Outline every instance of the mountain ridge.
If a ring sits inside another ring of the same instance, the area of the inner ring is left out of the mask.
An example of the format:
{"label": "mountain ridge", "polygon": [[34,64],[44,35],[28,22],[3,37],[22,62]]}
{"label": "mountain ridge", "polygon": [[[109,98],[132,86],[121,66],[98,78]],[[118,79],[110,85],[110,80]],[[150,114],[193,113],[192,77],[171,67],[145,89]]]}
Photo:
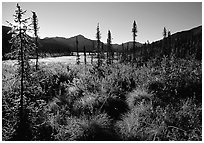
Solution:
{"label": "mountain ridge", "polygon": [[[78,43],[79,52],[82,52],[84,48],[84,46],[86,47],[86,51],[89,52],[95,50],[96,52],[96,47],[97,41],[95,40],[89,39],[82,35],[83,34],[78,34],[78,35],[70,37],[71,38],[61,37],[57,37],[59,36],[53,37],[46,37],[42,39],[39,39],[40,51],[42,52],[55,53],[61,53],[61,54],[65,52],[67,54],[72,52],[76,52],[76,37],[78,37],[79,45]],[[172,38],[174,39],[186,37],[190,37],[197,34],[202,34],[202,25],[201,25],[188,30],[177,32],[171,35]],[[7,34],[10,28],[10,27],[2,25],[2,54],[4,58],[4,54],[9,52],[11,44],[8,43],[9,38],[11,38],[11,34]],[[121,51],[122,49],[122,44],[119,44],[115,43],[117,44],[112,44],[113,50],[116,51]],[[129,42],[129,48],[130,50],[134,42],[130,41],[128,42],[123,43],[125,49],[126,49]],[[107,48],[106,43],[101,42],[101,46],[102,44],[104,49],[106,52]],[[140,47],[144,44],[137,42],[136,43],[136,47]],[[162,38],[161,40],[155,41],[153,43],[164,40]]]}

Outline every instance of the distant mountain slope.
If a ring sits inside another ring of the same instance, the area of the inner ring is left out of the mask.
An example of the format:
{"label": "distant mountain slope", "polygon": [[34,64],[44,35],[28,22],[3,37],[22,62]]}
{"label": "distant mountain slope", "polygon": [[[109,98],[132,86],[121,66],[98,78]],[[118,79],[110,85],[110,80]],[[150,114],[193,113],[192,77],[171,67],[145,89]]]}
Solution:
{"label": "distant mountain slope", "polygon": [[148,53],[148,57],[160,57],[164,55],[174,54],[174,56],[181,58],[185,58],[190,56],[194,56],[197,60],[201,60],[202,58],[202,26],[198,26],[189,30],[178,32],[171,35],[170,37],[153,42],[151,44],[147,45],[144,44],[142,48],[145,49],[146,49],[146,53]]}
{"label": "distant mountain slope", "polygon": [[5,53],[6,53],[10,52],[11,43],[10,45],[9,41],[12,37],[12,35],[10,34],[6,34],[12,29],[10,27],[2,26],[2,59],[5,59]]}
{"label": "distant mountain slope", "polygon": [[[129,42],[123,43],[124,48],[127,49],[127,45],[129,49],[129,50],[133,48],[133,42],[131,41]],[[116,50],[121,51],[122,49],[122,44],[118,45],[113,45],[114,50]],[[142,46],[142,44],[138,42],[136,42],[136,46],[137,48]]]}
{"label": "distant mountain slope", "polygon": [[[97,43],[96,40],[92,40],[87,38],[82,35],[78,35],[70,38],[59,37],[55,37],[40,39],[39,40],[40,45],[39,50],[42,53],[50,53],[48,54],[56,53],[68,55],[71,52],[76,52],[76,36],[78,39],[79,45],[79,52],[82,52],[85,46],[87,52],[92,51],[93,51],[93,49],[97,50],[96,45],[97,47]],[[197,38],[202,36],[202,26],[200,26],[189,30],[178,32],[174,34],[171,35],[172,43],[176,43],[176,41],[184,41],[185,43],[186,39],[188,39],[193,38],[191,37]],[[11,39],[11,34],[7,34],[10,29],[10,27],[4,26],[2,26],[2,54],[4,59],[5,52],[6,53],[10,52],[11,46],[12,45],[8,43],[9,39]],[[114,51],[122,51],[122,44],[112,44]],[[132,49],[133,45],[133,41],[124,43],[124,47],[126,50],[128,43],[129,45],[129,49]],[[156,46],[154,45],[160,46],[162,42],[162,38],[161,40],[153,42],[152,45]],[[138,50],[142,47],[142,43],[136,42],[136,46]],[[101,46],[102,44],[105,52],[107,48],[106,44],[105,44],[101,42]],[[156,52],[160,50],[159,48],[157,49],[155,48]],[[202,40],[201,42],[200,41],[202,47]]]}
{"label": "distant mountain slope", "polygon": [[[56,53],[60,55],[69,55],[71,53],[70,49],[71,47],[67,42],[66,38],[54,37],[56,38],[49,38],[39,39],[39,52],[41,52],[43,54],[50,54],[48,55],[56,54]],[[3,61],[5,58],[5,54],[11,52],[11,44],[9,44],[9,40],[11,39],[11,34],[7,34],[8,32],[11,28],[6,26],[2,26],[2,57]]]}
{"label": "distant mountain slope", "polygon": [[94,40],[89,39],[85,37],[82,35],[78,35],[67,39],[67,41],[71,46],[71,51],[76,51],[76,36],[78,40],[78,47],[80,52],[82,52],[84,48],[85,45],[86,51],[91,51],[93,50],[93,46],[97,45],[96,44],[96,41]]}
{"label": "distant mountain slope", "polygon": [[69,54],[71,51],[70,52],[71,46],[66,42],[68,41],[64,38],[58,37],[54,37],[56,38],[48,38],[40,39],[39,42],[40,44],[39,51],[43,53],[65,53]]}
{"label": "distant mountain slope", "polygon": [[178,37],[176,36],[183,37],[187,37],[196,36],[202,34],[202,26],[198,26],[198,27],[193,28],[189,30],[178,32],[172,35],[172,37]]}

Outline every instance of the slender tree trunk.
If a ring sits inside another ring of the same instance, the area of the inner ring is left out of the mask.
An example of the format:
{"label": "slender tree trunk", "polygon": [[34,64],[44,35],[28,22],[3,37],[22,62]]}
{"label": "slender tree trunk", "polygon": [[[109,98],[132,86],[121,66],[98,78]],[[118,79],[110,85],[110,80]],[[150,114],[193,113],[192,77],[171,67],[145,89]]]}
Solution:
{"label": "slender tree trunk", "polygon": [[76,36],[76,43],[77,55],[77,64],[80,64],[80,60],[79,62],[80,59],[79,56],[78,43],[78,38]]}
{"label": "slender tree trunk", "polygon": [[108,43],[106,54],[107,52],[106,58],[107,58],[106,62],[107,60],[107,65],[111,64],[110,63],[110,54],[109,50],[111,49],[109,49],[110,47]]}
{"label": "slender tree trunk", "polygon": [[86,50],[84,45],[84,62],[86,66]]}
{"label": "slender tree trunk", "polygon": [[93,64],[93,56],[95,48],[94,47],[94,40],[92,43],[93,48],[92,46],[91,59],[91,64]]}
{"label": "slender tree trunk", "polygon": [[38,38],[37,35],[35,39],[36,47],[36,72],[38,69],[38,40],[37,42]]}
{"label": "slender tree trunk", "polygon": [[20,29],[20,42],[21,56],[21,89],[20,104],[20,122],[22,122],[23,118],[24,111],[22,110],[24,110],[23,107],[23,101],[24,99],[23,100],[24,96],[23,98],[24,94],[24,83],[23,85],[24,77],[24,51],[22,43],[22,40],[21,33],[22,35],[21,31],[21,27]]}
{"label": "slender tree trunk", "polygon": [[100,67],[100,41],[98,39],[97,44],[98,56],[97,54],[98,61],[98,67]]}
{"label": "slender tree trunk", "polygon": [[136,45],[135,47],[136,44],[135,39],[135,35],[133,38],[133,62],[135,62],[136,58]]}

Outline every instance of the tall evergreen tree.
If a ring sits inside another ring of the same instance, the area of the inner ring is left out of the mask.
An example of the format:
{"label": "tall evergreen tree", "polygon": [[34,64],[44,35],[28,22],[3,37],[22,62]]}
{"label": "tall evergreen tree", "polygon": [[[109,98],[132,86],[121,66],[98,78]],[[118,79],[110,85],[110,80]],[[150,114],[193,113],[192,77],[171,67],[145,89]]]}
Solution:
{"label": "tall evergreen tree", "polygon": [[163,31],[162,35],[163,33],[163,35],[164,40],[167,36],[167,32],[166,27],[164,27]]}
{"label": "tall evergreen tree", "polygon": [[113,59],[113,58],[112,55],[113,57],[112,50],[112,41],[111,34],[110,30],[108,30],[108,34],[107,43],[107,64],[111,64]]}
{"label": "tall evergreen tree", "polygon": [[98,23],[97,27],[96,31],[97,30],[96,36],[97,42],[97,55],[98,63],[97,64],[99,68],[101,65],[101,50],[100,52],[101,48],[100,50],[100,44],[101,34],[99,28],[99,23]]}
{"label": "tall evergreen tree", "polygon": [[169,29],[168,32],[168,55],[170,56],[172,53],[171,38],[171,33]]}
{"label": "tall evergreen tree", "polygon": [[137,25],[135,21],[133,23],[132,33],[133,31],[133,61],[137,60],[136,59],[136,38],[138,30],[137,29]]}
{"label": "tall evergreen tree", "polygon": [[38,44],[38,31],[39,29],[38,24],[38,20],[37,16],[35,12],[31,12],[33,13],[32,19],[32,23],[34,32],[35,39],[36,51],[36,70],[38,70],[38,47],[39,49]]}
{"label": "tall evergreen tree", "polygon": [[167,50],[168,52],[166,42],[167,35],[167,32],[166,27],[164,27],[162,35],[163,35],[163,47],[162,45],[163,49],[163,54],[166,55],[167,55]]}
{"label": "tall evergreen tree", "polygon": [[26,113],[24,109],[24,102],[26,102],[25,98],[23,98],[27,95],[25,94],[26,88],[30,81],[30,76],[31,70],[30,72],[29,58],[35,48],[35,45],[32,39],[27,34],[29,27],[29,18],[24,19],[23,16],[25,15],[26,11],[27,10],[23,11],[19,5],[20,4],[17,4],[14,16],[14,22],[13,24],[9,22],[8,22],[11,27],[12,27],[11,31],[8,32],[12,34],[12,38],[9,43],[12,43],[12,48],[11,46],[12,51],[11,56],[14,58],[18,59],[18,67],[17,72],[18,76],[20,79],[20,98],[19,119],[17,130],[16,128],[16,133],[14,138],[17,140],[29,140],[31,133],[29,133],[29,132]]}

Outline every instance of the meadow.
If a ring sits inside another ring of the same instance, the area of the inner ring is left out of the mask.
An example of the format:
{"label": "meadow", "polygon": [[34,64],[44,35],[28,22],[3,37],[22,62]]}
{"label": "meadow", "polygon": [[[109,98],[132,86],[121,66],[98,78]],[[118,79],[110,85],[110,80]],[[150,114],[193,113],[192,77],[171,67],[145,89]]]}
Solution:
{"label": "meadow", "polygon": [[31,75],[27,84],[24,101],[25,112],[23,129],[18,128],[18,117],[20,94],[19,96],[20,86],[20,80],[16,73],[17,67],[10,61],[4,61],[2,64],[2,140],[22,140],[22,135],[24,140],[31,140],[44,141],[42,140],[69,141],[74,140],[115,141],[119,140],[128,141],[136,140],[141,141],[202,141],[202,67],[201,62],[191,58],[181,59],[173,57],[164,57],[162,58],[154,58],[142,65],[116,62],[110,65],[103,63],[99,68],[94,64],[82,64],[76,65],[65,58],[61,58],[61,61],[54,58],[49,62],[45,59],[39,62],[39,70],[36,71],[32,63],[31,66]]}

